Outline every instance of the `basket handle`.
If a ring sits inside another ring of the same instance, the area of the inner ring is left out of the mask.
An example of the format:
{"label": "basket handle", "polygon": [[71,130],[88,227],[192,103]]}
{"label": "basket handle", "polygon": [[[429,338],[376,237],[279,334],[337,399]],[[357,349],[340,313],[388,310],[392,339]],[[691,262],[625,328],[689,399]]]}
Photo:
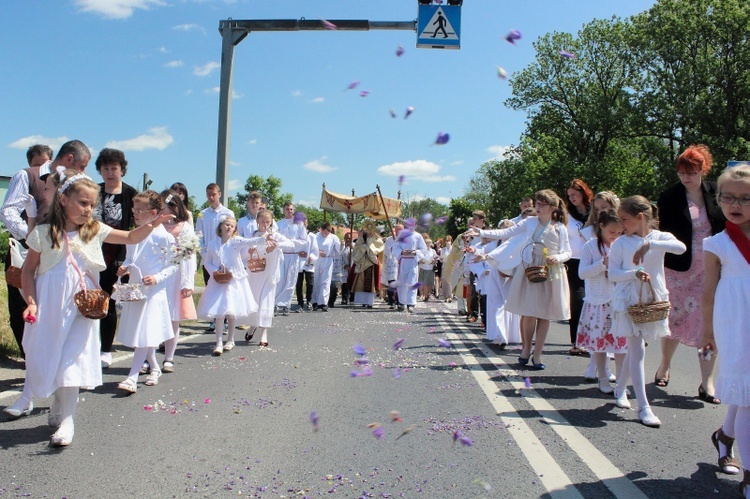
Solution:
{"label": "basket handle", "polygon": [[[646,282],[651,292],[652,300],[648,303],[652,303],[656,301],[656,297],[654,289],[650,279]],[[642,305],[644,304],[643,297],[643,288],[644,290],[643,282],[645,281],[641,281],[640,285],[639,294],[639,304]]]}
{"label": "basket handle", "polygon": [[[528,265],[524,262],[522,257],[522,261],[524,268],[528,268],[529,265],[534,266],[533,257],[533,249],[534,245],[539,245],[543,248],[545,247],[544,244],[539,241],[531,241],[531,242],[524,246],[521,252],[521,255],[523,255],[527,248],[531,246],[532,248],[532,252],[531,256],[532,262]],[[546,261],[542,262],[544,267],[545,265],[546,267]]]}

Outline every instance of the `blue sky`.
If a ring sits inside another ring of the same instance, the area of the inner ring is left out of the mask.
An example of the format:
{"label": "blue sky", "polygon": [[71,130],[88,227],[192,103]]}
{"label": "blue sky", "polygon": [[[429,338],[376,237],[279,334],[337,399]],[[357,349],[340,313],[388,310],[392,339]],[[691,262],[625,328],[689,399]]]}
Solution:
{"label": "blue sky", "polygon": [[[385,196],[396,196],[399,175],[406,175],[403,197],[431,197],[445,203],[461,194],[477,167],[517,142],[527,117],[502,106],[511,91],[508,82],[497,78],[497,65],[512,74],[534,61],[533,41],[549,31],[576,32],[593,18],[626,17],[649,8],[651,0],[528,0],[524,1],[466,0],[462,9],[461,50],[417,49],[414,31],[325,31],[252,33],[236,47],[229,178],[236,194],[250,174],[281,177],[284,191],[293,193],[295,201],[318,206],[322,182],[333,192],[368,194],[379,184]],[[367,19],[377,21],[411,21],[417,18],[417,0],[26,0],[6,2],[0,24],[0,43],[6,48],[0,79],[3,118],[0,122],[0,173],[10,175],[25,165],[25,149],[30,143],[45,142],[56,148],[67,139],[80,138],[96,152],[105,147],[124,149],[129,165],[125,181],[139,188],[143,174],[147,172],[157,190],[181,180],[201,202],[205,185],[215,180],[221,38],[217,26],[223,19]],[[503,39],[514,28],[523,34],[514,47]],[[440,146],[432,145],[440,131],[451,134],[449,143]],[[402,119],[408,106],[416,108],[408,119]],[[353,80],[361,82],[354,90],[344,91]],[[89,173],[99,182],[92,160]],[[399,58],[395,53],[400,44],[406,52]]]}

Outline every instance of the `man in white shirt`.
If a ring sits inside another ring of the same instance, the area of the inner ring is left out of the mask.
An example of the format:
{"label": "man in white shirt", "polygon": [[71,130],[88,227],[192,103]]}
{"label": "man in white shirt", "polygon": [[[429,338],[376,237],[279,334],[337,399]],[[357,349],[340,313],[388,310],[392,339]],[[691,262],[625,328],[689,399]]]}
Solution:
{"label": "man in white shirt", "polygon": [[288,202],[283,205],[284,218],[278,222],[278,232],[284,236],[292,242],[294,246],[292,250],[284,251],[284,257],[280,271],[280,279],[277,285],[277,290],[275,300],[277,311],[282,315],[288,315],[297,280],[298,274],[299,259],[298,252],[303,251],[307,245],[307,232],[304,225],[301,220],[295,222],[295,209],[293,203]]}
{"label": "man in white shirt", "polygon": [[333,260],[339,256],[340,252],[340,241],[338,237],[331,232],[332,227],[330,223],[326,222],[321,225],[321,227],[316,237],[318,249],[319,258],[315,266],[314,277],[314,284],[312,301],[314,310],[318,308],[324,312],[328,312],[328,301],[330,294],[330,287],[332,278]]}
{"label": "man in white shirt", "polygon": [[[34,145],[27,150],[27,162],[29,166],[17,172],[11,179],[0,213],[0,221],[5,225],[13,239],[24,248],[28,230],[27,217],[35,217],[40,224],[46,217],[50,208],[45,193],[45,180],[48,175],[55,172],[57,167],[72,169],[83,172],[90,161],[91,153],[87,146],[79,140],[72,140],[63,144],[52,162],[53,150],[47,145]],[[22,342],[24,325],[22,314],[26,304],[17,288],[8,285],[8,304],[11,328],[23,356]],[[6,269],[10,266],[10,251],[6,260]]]}
{"label": "man in white shirt", "polygon": [[392,246],[392,253],[394,257],[399,262],[398,271],[398,311],[404,311],[404,305],[409,313],[413,313],[414,307],[416,303],[418,276],[418,262],[423,259],[427,249],[423,237],[416,230],[416,223],[412,222],[405,225],[406,228],[399,233],[396,240]]}

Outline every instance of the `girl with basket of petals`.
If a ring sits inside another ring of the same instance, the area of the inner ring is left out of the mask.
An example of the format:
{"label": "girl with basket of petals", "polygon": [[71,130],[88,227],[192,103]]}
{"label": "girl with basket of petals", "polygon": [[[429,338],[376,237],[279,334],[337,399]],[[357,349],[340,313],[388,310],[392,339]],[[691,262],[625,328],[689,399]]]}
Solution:
{"label": "girl with basket of petals", "polygon": [[[223,331],[221,327],[216,328],[216,343],[212,354],[217,356],[234,348],[235,327],[238,319],[248,318],[259,307],[250,289],[245,264],[242,258],[243,249],[256,248],[266,242],[266,237],[243,238],[237,235],[237,221],[232,217],[222,217],[217,229],[218,239],[209,243],[206,253],[207,257],[203,265],[212,275],[202,295],[197,308],[197,314],[200,319],[213,321],[220,326],[227,318],[228,336],[226,345],[222,340]],[[276,243],[268,241],[269,246]]]}
{"label": "girl with basket of petals", "polygon": [[[80,386],[95,387],[103,384],[100,357],[99,321],[83,315],[74,297],[88,290],[95,290],[99,272],[105,268],[101,247],[103,242],[115,244],[134,244],[143,240],[168,217],[159,217],[130,232],[114,229],[92,219],[92,212],[98,201],[99,186],[87,176],[74,170],[55,173],[59,187],[55,193],[48,222],[38,226],[26,237],[29,249],[22,273],[23,295],[28,304],[22,315],[26,323],[23,345],[26,353],[26,384],[20,399],[4,412],[16,417],[30,414],[33,408],[32,396],[44,398],[54,395],[54,401],[48,416],[49,425],[57,428],[50,441],[52,446],[66,446],[71,444],[74,434],[74,418]],[[100,304],[109,303],[108,298]]]}
{"label": "girl with basket of petals", "polygon": [[623,199],[618,212],[625,234],[614,241],[610,249],[608,267],[608,279],[615,284],[612,304],[613,312],[612,335],[627,337],[627,352],[622,372],[618,372],[615,393],[617,407],[630,408],[626,389],[630,376],[639,406],[638,417],[645,426],[659,427],[661,422],[651,409],[646,395],[644,371],[645,343],[669,334],[668,315],[668,291],[666,287],[664,273],[664,257],[665,253],[682,254],[687,247],[670,233],[656,230],[658,222],[658,208],[642,196],[637,195]]}
{"label": "girl with basket of petals", "polygon": [[[131,368],[127,378],[118,384],[118,389],[128,393],[136,393],[137,381],[144,362],[148,362],[151,371],[145,381],[145,386],[154,386],[158,384],[161,373],[156,357],[156,349],[160,343],[170,340],[174,335],[171,320],[168,296],[168,281],[178,270],[178,266],[169,261],[168,249],[174,246],[174,239],[162,225],[152,232],[146,240],[134,245],[128,245],[126,249],[126,258],[117,271],[118,276],[129,274],[131,284],[141,283],[143,291],[143,299],[120,302],[122,307],[117,338],[122,344],[135,349]],[[163,208],[163,200],[159,194],[149,190],[137,194],[133,199],[133,212],[136,226],[147,224],[160,215]]]}

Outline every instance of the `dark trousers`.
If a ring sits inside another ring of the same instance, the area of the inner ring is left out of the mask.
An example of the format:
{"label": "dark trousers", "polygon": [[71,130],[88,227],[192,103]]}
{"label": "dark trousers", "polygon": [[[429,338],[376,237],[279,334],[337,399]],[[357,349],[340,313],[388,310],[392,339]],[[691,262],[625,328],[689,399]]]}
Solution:
{"label": "dark trousers", "polygon": [[476,290],[475,283],[477,277],[475,273],[470,273],[470,281],[468,291],[469,296],[467,297],[468,307],[470,312],[470,316],[477,317],[479,316],[479,304],[480,306],[479,294]]}
{"label": "dark trousers", "polygon": [[[115,300],[110,299],[109,307],[107,316],[100,320],[100,328],[101,352],[111,352],[117,328],[117,312]],[[111,296],[114,284],[117,280],[116,272],[121,262],[114,262],[108,266],[105,270],[100,273],[100,287]],[[128,277],[123,275],[122,282],[128,282]]]}
{"label": "dark trousers", "polygon": [[332,281],[330,287],[330,291],[328,303],[328,307],[330,308],[334,307],[335,302],[338,294],[338,286],[339,282],[335,281]]}
{"label": "dark trousers", "polygon": [[[22,316],[27,305],[22,296],[21,291],[17,288],[7,285],[8,297],[8,306],[10,322],[10,326],[23,358],[25,356],[22,345],[24,329],[24,322]],[[9,250],[5,260],[5,269],[9,268],[11,263]]]}
{"label": "dark trousers", "polygon": [[[314,273],[309,271],[303,271],[298,273],[298,278],[296,284],[296,293],[297,301],[300,307],[304,306],[305,302],[309,304],[312,297],[314,281]],[[305,295],[303,300],[303,281],[305,285]]]}
{"label": "dark trousers", "polygon": [[577,331],[585,295],[585,288],[584,281],[579,276],[579,259],[571,259],[566,262],[567,270],[567,275],[570,292],[570,310],[571,316],[569,322],[570,341],[572,345],[576,344]]}
{"label": "dark trousers", "polygon": [[481,321],[486,327],[487,321],[486,323],[487,305],[487,296],[483,294],[479,295],[479,301]]}
{"label": "dark trousers", "polygon": [[342,304],[348,304],[351,298],[349,294],[350,292],[348,283],[342,280],[341,287]]}
{"label": "dark trousers", "polygon": [[399,303],[398,301],[397,288],[391,287],[391,284],[395,281],[389,281],[386,292],[387,296],[387,300],[389,305],[398,305]]}

